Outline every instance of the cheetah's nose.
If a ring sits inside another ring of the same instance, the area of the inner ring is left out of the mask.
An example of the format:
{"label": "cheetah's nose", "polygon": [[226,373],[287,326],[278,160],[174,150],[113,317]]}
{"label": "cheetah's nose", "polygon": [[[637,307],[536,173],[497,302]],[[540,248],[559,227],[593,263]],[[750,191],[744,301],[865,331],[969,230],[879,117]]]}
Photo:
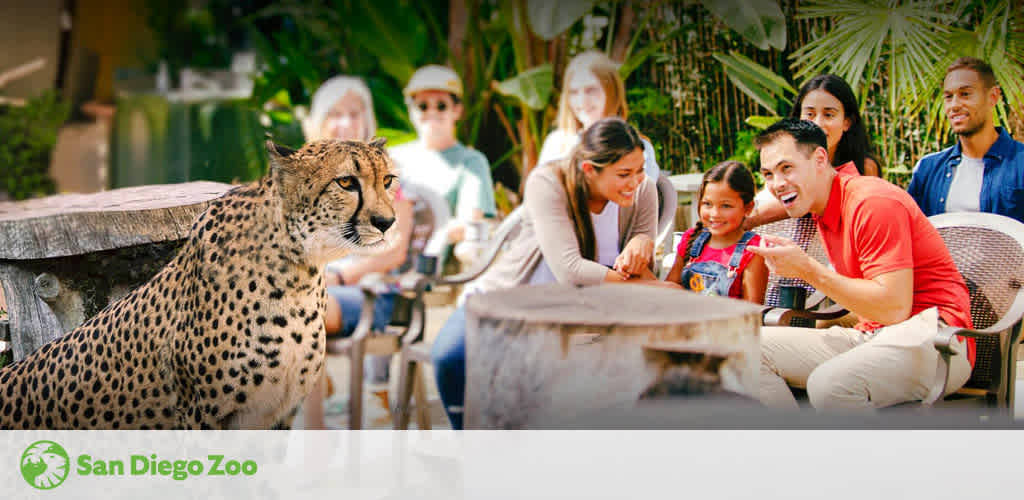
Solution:
{"label": "cheetah's nose", "polygon": [[378,229],[383,233],[387,231],[391,227],[395,221],[395,217],[389,217],[371,216],[370,221],[372,225]]}

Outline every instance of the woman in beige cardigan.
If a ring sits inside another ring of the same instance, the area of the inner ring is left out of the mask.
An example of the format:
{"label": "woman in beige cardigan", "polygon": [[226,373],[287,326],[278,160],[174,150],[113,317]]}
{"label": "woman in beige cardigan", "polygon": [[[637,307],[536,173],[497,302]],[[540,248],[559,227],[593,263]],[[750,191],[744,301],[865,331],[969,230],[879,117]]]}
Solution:
{"label": "woman in beige cardigan", "polygon": [[[524,285],[556,282],[577,285],[595,285],[605,282],[618,283],[642,281],[662,286],[651,271],[657,213],[657,194],[654,182],[645,178],[643,144],[637,131],[622,119],[614,117],[597,121],[585,131],[570,157],[539,166],[526,180],[524,195],[525,211],[521,228],[509,243],[508,248],[488,272],[467,287],[467,294],[484,292]],[[461,304],[443,326],[433,346],[432,355],[439,391],[453,428],[461,430],[465,377],[465,310]]]}

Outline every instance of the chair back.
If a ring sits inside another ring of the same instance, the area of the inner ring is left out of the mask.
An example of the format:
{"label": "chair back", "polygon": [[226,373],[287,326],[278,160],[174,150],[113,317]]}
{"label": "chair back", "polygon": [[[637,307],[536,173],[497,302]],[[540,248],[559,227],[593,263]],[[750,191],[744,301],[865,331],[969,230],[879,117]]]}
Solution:
{"label": "chair back", "polygon": [[[400,274],[421,266],[422,256],[428,253],[436,246],[436,241],[446,241],[446,230],[450,217],[448,206],[442,197],[431,189],[414,182],[402,180],[402,189],[404,194],[413,204],[413,226],[405,261],[395,272]],[[412,322],[414,302],[400,294],[395,296],[393,310],[389,325],[406,327]],[[441,268],[436,259],[432,259],[433,269],[427,270],[436,274]]]}
{"label": "chair back", "polygon": [[658,212],[656,248],[663,247],[666,253],[671,253],[674,249],[668,248],[664,248],[666,244],[671,245],[672,237],[675,227],[675,218],[678,205],[678,195],[670,179],[665,175],[661,175],[656,179],[656,184],[658,196]]}
{"label": "chair back", "polygon": [[976,342],[976,364],[966,387],[996,390],[1006,376],[1013,376],[1013,366],[1003,366],[1010,349],[1015,349],[1024,302],[1022,287],[1024,280],[1024,224],[1009,217],[987,213],[946,213],[928,218],[938,230],[967,285],[970,295],[970,313],[975,329],[984,330],[1006,318],[1011,320],[1014,326],[999,334],[979,337]]}
{"label": "chair back", "polygon": [[[813,219],[809,216],[797,218],[789,218],[760,226],[753,230],[760,235],[771,235],[784,237],[793,241],[803,249],[808,255],[822,263],[828,266],[829,260]],[[814,293],[815,289],[805,281],[797,278],[785,278],[771,272],[768,279],[764,305],[769,306],[803,309],[803,297]],[[798,317],[794,322],[793,326],[801,326],[814,327],[808,321]],[[801,290],[800,298],[793,297]]]}
{"label": "chair back", "polygon": [[[450,216],[448,205],[442,197],[433,190],[414,182],[403,180],[402,185],[403,192],[409,200],[413,202],[414,222],[406,259],[398,271],[404,273],[420,262],[420,255],[429,254],[441,257],[444,244],[447,240],[446,231]],[[442,267],[439,263],[435,263],[435,267],[430,274],[436,275]]]}

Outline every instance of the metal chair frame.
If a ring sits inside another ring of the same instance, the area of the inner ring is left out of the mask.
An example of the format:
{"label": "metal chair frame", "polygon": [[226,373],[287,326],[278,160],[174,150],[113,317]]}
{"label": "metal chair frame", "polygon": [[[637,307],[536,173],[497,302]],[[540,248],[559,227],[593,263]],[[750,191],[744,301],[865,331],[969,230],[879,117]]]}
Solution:
{"label": "metal chair frame", "polygon": [[424,340],[425,311],[423,305],[423,295],[429,286],[452,286],[465,284],[477,278],[490,267],[513,234],[521,227],[524,207],[518,207],[503,220],[492,237],[489,247],[470,271],[447,277],[431,277],[416,273],[411,273],[403,277],[401,284],[402,293],[410,295],[417,306],[413,309],[414,313],[412,320],[417,328],[411,328],[402,338],[399,353],[399,378],[396,400],[392,408],[392,421],[394,429],[407,429],[412,412],[412,396],[416,396],[416,412],[417,424],[420,429],[430,429],[429,415],[423,385],[424,376],[421,372],[422,367],[431,363],[430,352],[432,344]]}
{"label": "metal chair frame", "polygon": [[[678,194],[668,176],[660,175],[656,181],[659,205],[658,226],[655,244],[655,248],[662,248],[664,254],[673,253],[675,249],[671,247],[675,224],[676,212],[678,208]],[[654,275],[660,276],[661,259],[654,258]]]}

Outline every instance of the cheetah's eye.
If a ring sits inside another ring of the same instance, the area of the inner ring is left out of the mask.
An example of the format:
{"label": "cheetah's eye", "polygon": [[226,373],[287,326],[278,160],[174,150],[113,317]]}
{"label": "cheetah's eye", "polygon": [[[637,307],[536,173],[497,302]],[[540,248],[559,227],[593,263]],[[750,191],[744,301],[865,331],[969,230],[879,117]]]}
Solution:
{"label": "cheetah's eye", "polygon": [[395,175],[386,175],[383,182],[385,188],[388,189],[391,187],[393,182],[396,177]]}
{"label": "cheetah's eye", "polygon": [[353,191],[358,189],[358,183],[357,179],[353,176],[346,176],[335,180],[339,187],[346,190]]}

